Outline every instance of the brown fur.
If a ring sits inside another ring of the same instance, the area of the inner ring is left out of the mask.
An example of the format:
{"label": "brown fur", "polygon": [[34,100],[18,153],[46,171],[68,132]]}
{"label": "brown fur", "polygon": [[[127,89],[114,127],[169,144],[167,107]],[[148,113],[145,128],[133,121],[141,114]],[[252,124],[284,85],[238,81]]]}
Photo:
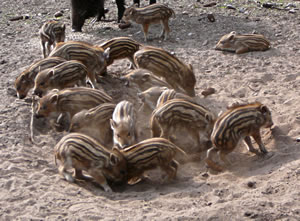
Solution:
{"label": "brown fur", "polygon": [[179,153],[185,157],[187,157],[186,153],[181,149],[177,146],[169,141],[163,138],[150,138],[139,143],[126,148],[121,151],[127,161],[128,175],[128,180],[129,180],[141,177],[145,171],[153,169],[159,167],[166,172],[169,180],[175,179],[177,173],[178,163],[175,159],[175,154]]}
{"label": "brown fur", "polygon": [[57,144],[54,148],[55,154],[55,163],[57,164],[58,159],[61,163],[59,167],[59,172],[63,177],[70,182],[74,182],[72,175],[66,170],[69,168],[74,168],[75,172],[75,178],[79,179],[83,179],[87,178],[82,174],[82,171],[85,171],[94,178],[96,182],[102,186],[106,192],[112,192],[111,188],[107,185],[107,179],[114,182],[118,182],[126,180],[126,176],[127,174],[126,169],[127,169],[125,157],[120,153],[118,149],[109,150],[103,146],[95,140],[88,136],[83,134],[77,133],[71,133],[62,138]]}
{"label": "brown fur", "polygon": [[112,146],[112,140],[113,132],[111,128],[110,121],[112,117],[113,112],[116,105],[109,103],[104,103],[94,108],[87,110],[83,110],[74,115],[71,121],[70,125],[69,132],[77,132],[85,134],[92,137],[97,140],[102,144],[108,147]]}
{"label": "brown fur", "polygon": [[217,171],[222,171],[223,167],[217,164],[213,161],[213,157],[217,152],[224,163],[230,165],[231,163],[227,160],[226,155],[233,151],[241,140],[243,140],[247,146],[249,151],[259,155],[258,149],[257,151],[253,146],[250,137],[252,136],[258,145],[261,153],[264,154],[268,152],[262,142],[260,132],[260,128],[267,127],[271,127],[273,124],[271,113],[268,108],[259,102],[248,104],[235,104],[231,107],[216,120],[213,131],[211,136],[211,140],[213,144],[213,147],[207,151],[207,155],[206,162],[208,166]]}
{"label": "brown fur", "polygon": [[164,79],[174,89],[178,92],[182,92],[187,94],[192,97],[196,96],[195,95],[195,89],[196,79],[191,65],[187,65],[181,61],[175,56],[168,52],[160,48],[152,47],[144,47],[144,48],[136,52],[134,56],[134,61],[137,67],[146,69],[151,71],[155,75]]}
{"label": "brown fur", "polygon": [[148,40],[148,30],[150,25],[160,23],[162,26],[162,31],[160,37],[164,36],[164,40],[167,40],[168,36],[169,36],[170,30],[168,22],[170,17],[173,16],[175,17],[175,12],[170,8],[165,5],[161,4],[154,4],[141,8],[137,8],[136,6],[138,5],[133,5],[127,8],[124,13],[123,18],[126,22],[130,21],[131,20],[137,23],[137,24],[141,24],[143,28],[145,42],[146,41]]}
{"label": "brown fur", "polygon": [[263,35],[255,34],[248,34],[240,35],[233,31],[233,32],[230,33],[225,35],[220,39],[215,48],[217,50],[227,51],[237,53],[235,54],[240,54],[252,51],[264,51],[269,49],[270,47],[270,43]]}

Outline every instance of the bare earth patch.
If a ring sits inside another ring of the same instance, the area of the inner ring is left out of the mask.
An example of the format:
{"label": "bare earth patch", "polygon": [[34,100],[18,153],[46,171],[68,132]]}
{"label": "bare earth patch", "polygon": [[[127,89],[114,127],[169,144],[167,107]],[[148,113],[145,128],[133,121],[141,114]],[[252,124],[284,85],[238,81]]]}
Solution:
{"label": "bare earth patch", "polygon": [[[300,1],[274,1],[277,5],[271,8],[262,7],[257,1],[247,0],[228,1],[222,0],[212,7],[203,7],[211,1],[182,0],[157,1],[167,4],[175,10],[176,16],[170,23],[171,31],[169,41],[162,41],[156,37],[160,32],[160,26],[151,26],[149,37],[154,39],[146,43],[175,53],[182,60],[193,65],[197,80],[196,93],[206,106],[217,114],[234,102],[247,102],[260,101],[269,107],[272,112],[275,126],[272,130],[262,130],[263,141],[270,153],[265,157],[259,157],[247,152],[243,143],[229,157],[233,164],[227,171],[219,174],[208,173],[202,160],[180,166],[177,180],[171,183],[161,184],[154,173],[153,179],[131,186],[114,186],[115,193],[111,194],[105,193],[98,185],[79,181],[75,184],[70,184],[61,178],[54,163],[53,147],[63,134],[55,132],[45,123],[41,122],[35,131],[36,137],[47,144],[40,147],[31,144],[29,140],[30,107],[30,99],[21,100],[17,99],[13,81],[32,62],[42,58],[39,42],[38,30],[44,22],[52,18],[56,12],[63,10],[63,15],[60,19],[67,25],[67,40],[81,40],[97,43],[119,36],[128,36],[143,43],[143,34],[139,25],[133,25],[127,29],[120,30],[116,22],[117,16],[115,1],[106,0],[106,7],[111,8],[106,21],[90,25],[86,22],[82,33],[71,33],[69,1],[57,0],[35,0],[13,1],[2,0],[0,4],[0,94],[0,220],[7,220],[151,220],[300,220],[300,143],[296,141],[300,136],[300,22]],[[252,52],[240,55],[212,50],[220,37],[232,31],[263,34],[271,43],[271,49],[264,52]],[[109,74],[104,81],[103,88],[117,101],[125,99],[135,101],[134,91],[126,86],[117,78],[128,69],[128,60],[116,62],[108,68]],[[205,97],[200,92],[211,87],[215,89],[215,93]],[[8,19],[22,15],[29,15],[28,19],[12,21]],[[212,12],[216,20],[212,23],[206,16]],[[142,135],[148,137],[147,127]],[[141,118],[139,122],[146,124],[146,119]],[[142,1],[142,5],[147,5],[148,1]],[[132,2],[127,0],[128,6]]]}

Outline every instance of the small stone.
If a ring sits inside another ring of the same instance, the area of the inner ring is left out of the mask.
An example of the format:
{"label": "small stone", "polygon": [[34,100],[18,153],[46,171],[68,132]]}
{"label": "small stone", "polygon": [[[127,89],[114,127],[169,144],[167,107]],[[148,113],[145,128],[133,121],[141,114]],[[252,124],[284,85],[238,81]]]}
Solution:
{"label": "small stone", "polygon": [[186,11],[183,11],[182,14],[183,15],[187,15],[190,14]]}
{"label": "small stone", "polygon": [[267,8],[272,8],[276,5],[273,3],[263,3],[262,7]]}
{"label": "small stone", "polygon": [[208,40],[205,40],[202,45],[205,46],[208,44]]}
{"label": "small stone", "polygon": [[226,6],[227,9],[231,9],[236,10],[236,8],[232,5],[229,4],[227,5]]}
{"label": "small stone", "polygon": [[209,177],[209,174],[206,172],[202,174],[202,177],[206,178]]}
{"label": "small stone", "polygon": [[251,188],[255,188],[256,184],[256,182],[249,181],[247,184],[248,187]]}
{"label": "small stone", "polygon": [[299,137],[295,140],[298,142],[300,142],[300,137]]}
{"label": "small stone", "polygon": [[211,7],[216,5],[218,3],[214,2],[212,2],[210,3],[204,4],[203,7]]}
{"label": "small stone", "polygon": [[296,10],[295,9],[291,9],[290,11],[289,9],[289,13],[294,14],[296,13]]}
{"label": "small stone", "polygon": [[245,13],[246,11],[246,9],[242,8],[240,8],[239,11],[241,13]]}
{"label": "small stone", "polygon": [[188,33],[188,36],[192,36],[194,34],[192,33]]}
{"label": "small stone", "polygon": [[292,3],[288,3],[285,7],[286,8],[296,8],[296,5]]}
{"label": "small stone", "polygon": [[205,97],[209,96],[210,95],[215,93],[217,91],[215,89],[210,87],[211,88],[208,88],[201,92],[201,94]]}
{"label": "small stone", "polygon": [[252,212],[246,211],[244,214],[244,216],[249,217],[252,215]]}
{"label": "small stone", "polygon": [[56,17],[59,17],[63,16],[63,13],[60,11],[59,11],[55,13],[54,16],[54,17],[58,18]]}
{"label": "small stone", "polygon": [[210,22],[215,22],[215,18],[213,14],[208,14],[207,17]]}

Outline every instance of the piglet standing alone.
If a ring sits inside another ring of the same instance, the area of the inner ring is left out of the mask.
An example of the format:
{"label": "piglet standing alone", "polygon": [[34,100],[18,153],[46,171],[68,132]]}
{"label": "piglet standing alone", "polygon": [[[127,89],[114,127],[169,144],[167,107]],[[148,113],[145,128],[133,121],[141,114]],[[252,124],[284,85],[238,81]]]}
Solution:
{"label": "piglet standing alone", "polygon": [[230,165],[230,161],[225,156],[235,149],[240,141],[243,140],[247,146],[248,150],[253,153],[259,154],[258,150],[254,149],[250,137],[252,136],[256,142],[259,146],[260,152],[266,155],[267,151],[262,141],[260,133],[260,128],[268,128],[272,127],[273,123],[271,113],[269,109],[264,105],[258,102],[254,103],[242,105],[235,105],[229,108],[229,110],[221,115],[216,121],[214,125],[213,131],[211,135],[211,140],[214,146],[207,151],[207,155],[206,162],[209,167],[217,171],[221,171],[223,170],[222,166],[218,165],[213,161],[213,157],[216,152],[218,153],[222,161],[229,165]]}

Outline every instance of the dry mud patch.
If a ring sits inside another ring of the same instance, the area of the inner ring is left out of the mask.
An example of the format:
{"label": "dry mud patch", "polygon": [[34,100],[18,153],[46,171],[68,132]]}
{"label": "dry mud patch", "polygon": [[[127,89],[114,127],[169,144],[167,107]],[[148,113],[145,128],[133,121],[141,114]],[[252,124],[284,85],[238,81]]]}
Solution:
{"label": "dry mud patch", "polygon": [[[116,22],[101,22],[91,26],[86,23],[83,33],[70,33],[69,1],[54,0],[48,1],[43,0],[9,1],[3,0],[0,4],[0,79],[0,159],[0,220],[130,220],[180,220],[296,220],[300,220],[299,149],[300,145],[295,141],[300,135],[300,26],[299,11],[293,14],[285,10],[269,9],[258,7],[256,1],[219,1],[216,7],[204,8],[203,4],[209,1],[161,1],[170,5],[176,11],[176,18],[171,21],[171,37],[169,41],[161,41],[155,37],[160,31],[157,26],[149,29],[153,40],[146,44],[160,47],[173,52],[181,59],[193,65],[197,79],[196,92],[207,106],[216,113],[225,110],[226,106],[237,101],[242,102],[260,101],[271,109],[276,127],[273,131],[262,130],[263,140],[270,153],[263,159],[247,152],[242,143],[229,157],[234,164],[225,172],[220,174],[205,176],[206,169],[202,161],[180,166],[177,180],[167,184],[161,184],[154,173],[153,180],[133,186],[116,187],[113,194],[104,193],[96,184],[79,182],[72,184],[66,182],[58,174],[53,158],[53,147],[62,135],[45,128],[37,138],[47,143],[41,147],[30,144],[29,139],[30,105],[29,100],[17,100],[13,84],[16,77],[32,62],[41,58],[38,31],[43,23],[53,17],[55,12],[64,10],[63,20],[67,25],[67,40],[83,40],[95,43],[101,42],[117,36],[129,36],[143,43],[143,35],[139,26],[135,25],[125,30],[119,30]],[[234,30],[243,33],[257,32],[265,35],[272,42],[272,48],[265,52],[255,52],[239,55],[212,50],[216,43],[221,36]],[[134,99],[132,92],[117,79],[128,66],[128,61],[119,61],[109,67],[109,71],[116,74],[108,78],[104,88],[117,101],[124,99]],[[115,2],[107,0],[107,5],[111,10],[106,20],[115,20],[117,16]],[[216,93],[205,99],[201,96],[201,91],[209,87],[216,88]],[[29,14],[29,19],[10,22],[9,17]],[[206,19],[207,13],[213,13],[216,19],[213,24]],[[274,1],[286,5],[291,2],[300,9],[298,1]],[[224,4],[232,4],[237,10],[227,9]],[[241,14],[240,9],[247,10]]]}

